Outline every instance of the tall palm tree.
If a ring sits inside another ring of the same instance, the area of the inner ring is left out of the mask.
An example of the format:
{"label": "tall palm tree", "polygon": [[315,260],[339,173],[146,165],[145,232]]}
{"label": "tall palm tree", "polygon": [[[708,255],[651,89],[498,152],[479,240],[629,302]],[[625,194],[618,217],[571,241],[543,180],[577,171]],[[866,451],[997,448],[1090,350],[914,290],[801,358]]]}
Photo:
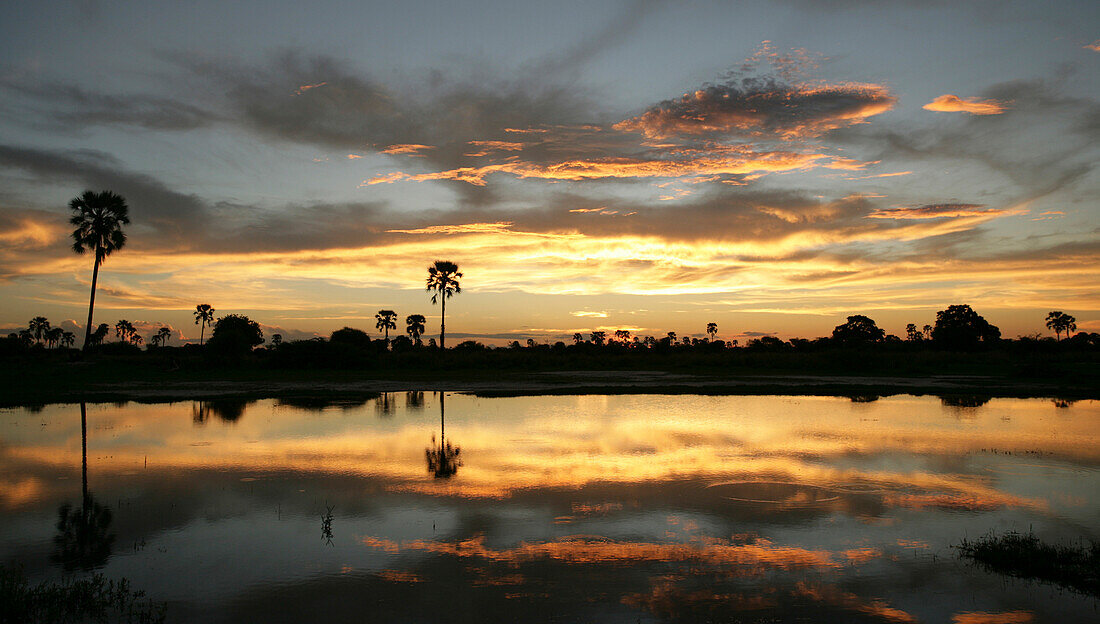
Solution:
{"label": "tall palm tree", "polygon": [[47,318],[42,316],[36,316],[28,324],[28,328],[33,335],[36,342],[41,342],[51,327],[51,326]]}
{"label": "tall palm tree", "polygon": [[407,326],[406,331],[412,338],[415,344],[420,345],[421,343],[421,337],[425,330],[426,320],[424,316],[419,314],[415,314],[407,316],[406,321]]}
{"label": "tall palm tree", "polygon": [[438,300],[441,304],[441,317],[440,348],[445,348],[445,300],[462,291],[458,279],[464,276],[458,270],[458,266],[453,262],[436,260],[432,266],[428,267],[428,276],[426,281],[427,291],[432,292],[431,302],[435,304]]}
{"label": "tall palm tree", "polygon": [[74,240],[72,248],[75,253],[81,254],[90,249],[94,251],[94,264],[84,349],[87,349],[92,328],[95,294],[99,268],[107,256],[126,245],[126,237],[121,227],[130,223],[126,201],[122,196],[106,190],[98,193],[88,190],[70,202],[69,207],[74,213],[69,222],[77,228],[71,233]]}
{"label": "tall palm tree", "polygon": [[389,342],[388,333],[390,329],[396,329],[397,312],[390,310],[379,310],[376,316],[376,328],[385,333],[385,339],[387,343]]}
{"label": "tall palm tree", "polygon": [[1061,334],[1064,330],[1068,339],[1073,330],[1077,329],[1075,317],[1064,313],[1060,311],[1051,311],[1046,318],[1046,327],[1056,332],[1058,339],[1061,340]]}
{"label": "tall palm tree", "polygon": [[198,304],[194,313],[196,325],[201,323],[200,338],[200,347],[203,343],[205,325],[213,322],[215,310],[208,304]]}
{"label": "tall palm tree", "polygon": [[716,335],[718,331],[718,327],[716,323],[711,322],[706,325],[706,332],[712,341]]}

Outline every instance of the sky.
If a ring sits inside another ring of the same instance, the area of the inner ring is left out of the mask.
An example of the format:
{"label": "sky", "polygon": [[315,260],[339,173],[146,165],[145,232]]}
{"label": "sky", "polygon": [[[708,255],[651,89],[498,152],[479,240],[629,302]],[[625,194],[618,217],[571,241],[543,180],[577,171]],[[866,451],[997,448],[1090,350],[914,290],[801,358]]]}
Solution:
{"label": "sky", "polygon": [[92,259],[72,253],[68,202],[88,189],[123,194],[131,210],[127,245],[106,259],[99,276],[94,324],[129,319],[144,335],[168,325],[176,341],[197,341],[196,304],[248,316],[286,339],[309,338],[349,325],[373,332],[377,310],[426,315],[430,332],[438,329],[439,310],[425,290],[426,268],[435,260],[453,260],[463,273],[462,292],[447,303],[448,337],[500,344],[512,340],[554,341],[599,329],[703,337],[707,322],[718,323],[720,339],[822,337],[852,314],[867,314],[888,332],[903,335],[906,323],[931,324],[947,305],[968,303],[1009,337],[1043,332],[1047,311],[1074,314],[1079,330],[1100,332],[1100,5],[1094,2],[836,0],[552,2],[116,2],[41,0],[0,4],[0,332],[14,331],[39,314],[83,336]]}

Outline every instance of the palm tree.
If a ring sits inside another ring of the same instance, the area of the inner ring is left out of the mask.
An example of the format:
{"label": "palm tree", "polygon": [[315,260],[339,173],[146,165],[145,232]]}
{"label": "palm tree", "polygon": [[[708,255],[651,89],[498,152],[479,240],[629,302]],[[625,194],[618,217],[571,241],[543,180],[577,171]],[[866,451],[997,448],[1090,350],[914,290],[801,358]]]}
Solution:
{"label": "palm tree", "polygon": [[109,325],[105,323],[101,323],[97,328],[96,331],[91,334],[89,341],[86,341],[85,345],[98,345],[105,339],[108,334],[110,329]]}
{"label": "palm tree", "polygon": [[110,191],[96,193],[89,190],[70,202],[69,207],[74,213],[69,222],[77,228],[71,233],[74,240],[72,248],[76,254],[82,254],[89,249],[94,250],[94,264],[84,349],[88,346],[93,319],[95,293],[99,268],[107,256],[124,246],[126,242],[126,236],[122,229],[122,225],[129,224],[128,207],[124,198]]}
{"label": "palm tree", "polygon": [[137,335],[137,331],[132,324],[127,320],[119,320],[115,325],[116,335],[121,341],[129,343],[132,342],[136,344],[141,341],[140,336]]}
{"label": "palm tree", "polygon": [[458,279],[464,276],[458,270],[458,266],[454,262],[437,260],[428,270],[428,276],[426,282],[426,290],[433,293],[431,299],[432,305],[440,301],[441,307],[441,315],[440,348],[445,348],[445,300],[457,293],[461,293],[461,288]]}
{"label": "palm tree", "polygon": [[205,325],[213,322],[215,310],[208,304],[198,304],[194,313],[195,317],[195,324],[201,324],[200,337],[200,347],[203,343]]}
{"label": "palm tree", "polygon": [[75,342],[75,333],[68,331],[63,331],[60,341],[61,346],[67,348],[71,348]]}
{"label": "palm tree", "polygon": [[421,345],[421,337],[425,330],[426,320],[424,316],[419,314],[413,314],[406,317],[406,331],[417,345]]}
{"label": "palm tree", "polygon": [[28,328],[33,335],[36,342],[41,342],[51,327],[49,322],[46,317],[38,316],[32,319],[28,324]]}
{"label": "palm tree", "polygon": [[718,331],[718,327],[716,323],[711,322],[706,325],[706,332],[712,341],[715,337]]}
{"label": "palm tree", "polygon": [[670,346],[675,346],[676,340],[676,333],[671,331],[667,333],[667,336],[669,340]]}
{"label": "palm tree", "polygon": [[614,332],[614,336],[616,340],[625,343],[629,341],[631,335],[629,330],[619,329]]}
{"label": "palm tree", "polygon": [[379,310],[376,316],[376,328],[385,332],[385,339],[387,343],[389,342],[388,333],[390,329],[396,329],[397,312],[390,310]]}
{"label": "palm tree", "polygon": [[158,331],[156,335],[160,340],[161,344],[167,345],[169,339],[171,335],[171,329],[163,325]]}
{"label": "palm tree", "polygon": [[46,343],[48,347],[55,347],[60,341],[64,330],[59,327],[51,327],[45,334]]}
{"label": "palm tree", "polygon": [[575,344],[578,344],[583,341],[583,337],[581,333],[577,332],[573,334],[573,340]]}
{"label": "palm tree", "polygon": [[606,332],[601,330],[598,330],[591,332],[590,337],[593,343],[597,345],[603,345],[606,338]]}

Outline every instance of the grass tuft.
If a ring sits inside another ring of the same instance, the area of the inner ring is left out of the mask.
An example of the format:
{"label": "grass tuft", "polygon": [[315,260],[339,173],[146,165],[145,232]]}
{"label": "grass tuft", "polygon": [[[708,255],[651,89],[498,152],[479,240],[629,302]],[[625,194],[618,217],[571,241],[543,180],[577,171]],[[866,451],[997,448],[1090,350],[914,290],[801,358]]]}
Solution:
{"label": "grass tuft", "polygon": [[1030,531],[1026,534],[1011,531],[998,536],[993,532],[974,540],[964,539],[957,547],[961,557],[975,561],[987,570],[1026,579],[1031,579],[1056,585],[1094,596],[1100,596],[1100,544],[1055,545],[1044,543]]}

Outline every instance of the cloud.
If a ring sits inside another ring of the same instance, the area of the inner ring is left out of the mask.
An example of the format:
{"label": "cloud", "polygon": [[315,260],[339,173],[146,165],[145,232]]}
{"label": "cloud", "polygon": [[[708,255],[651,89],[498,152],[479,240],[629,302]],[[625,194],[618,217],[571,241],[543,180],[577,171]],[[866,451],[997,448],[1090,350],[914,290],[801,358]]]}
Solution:
{"label": "cloud", "polygon": [[951,94],[945,94],[934,99],[931,103],[924,105],[922,109],[938,112],[963,112],[978,115],[993,115],[1005,113],[1005,104],[994,100],[981,100],[977,98],[969,98],[963,99]]}
{"label": "cloud", "polygon": [[708,85],[674,100],[667,100],[652,107],[641,115],[622,121],[614,126],[616,130],[641,133],[649,138],[711,137],[715,138],[772,136],[784,139],[816,137],[830,130],[863,122],[868,118],[889,111],[897,101],[883,85],[849,83],[833,85],[790,84],[777,77],[748,77],[722,84]]}
{"label": "cloud", "polygon": [[22,114],[31,117],[38,126],[72,131],[94,126],[132,126],[150,130],[184,131],[207,127],[221,120],[219,115],[207,108],[171,97],[142,94],[128,94],[122,95],[98,93],[73,85],[50,83],[43,84],[22,82],[7,79],[0,82],[0,88],[34,103]]}
{"label": "cloud", "polygon": [[604,311],[574,311],[569,314],[576,317],[608,318],[608,313]]}
{"label": "cloud", "polygon": [[1090,44],[1086,44],[1083,48],[1091,50],[1096,52],[1100,52],[1100,39],[1099,39]]}
{"label": "cloud", "polygon": [[878,209],[865,216],[869,218],[884,219],[899,219],[903,220],[918,219],[960,218],[971,217],[991,217],[1017,213],[1010,213],[1002,209],[990,208],[977,204],[930,204],[917,207],[903,207],[883,209]]}

